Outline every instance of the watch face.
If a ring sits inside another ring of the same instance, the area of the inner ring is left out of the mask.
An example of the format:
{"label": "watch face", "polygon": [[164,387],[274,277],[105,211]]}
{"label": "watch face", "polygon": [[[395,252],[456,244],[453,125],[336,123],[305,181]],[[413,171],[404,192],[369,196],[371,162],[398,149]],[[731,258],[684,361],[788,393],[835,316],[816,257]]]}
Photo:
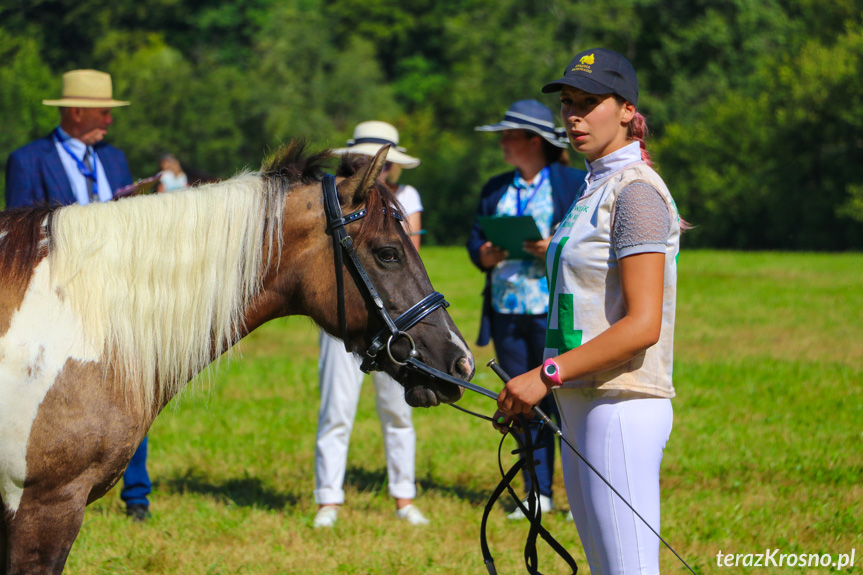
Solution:
{"label": "watch face", "polygon": [[549,364],[545,366],[545,371],[546,375],[551,376],[552,376],[556,373],[557,369],[555,365],[553,364]]}

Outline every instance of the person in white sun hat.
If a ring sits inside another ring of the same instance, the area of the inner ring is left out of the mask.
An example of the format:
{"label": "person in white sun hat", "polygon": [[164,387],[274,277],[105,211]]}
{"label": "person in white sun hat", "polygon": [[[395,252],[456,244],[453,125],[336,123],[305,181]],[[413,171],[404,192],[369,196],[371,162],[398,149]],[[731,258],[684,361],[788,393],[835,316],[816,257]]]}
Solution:
{"label": "person in white sun hat", "polygon": [[[320,336],[319,379],[321,401],[316,442],[315,465],[315,500],[319,507],[313,522],[315,528],[331,527],[335,524],[340,506],[344,503],[345,495],[343,488],[350,436],[357,409],[363,377],[358,358],[346,351],[342,342],[322,331]],[[403,388],[387,374],[376,371],[372,376],[376,394],[376,406],[385,442],[389,493],[395,500],[397,518],[413,525],[423,525],[430,522],[413,503],[416,494],[415,471],[415,451],[416,437],[412,422],[411,409],[404,400]],[[405,227],[417,250],[420,245],[422,203],[418,191],[412,186],[397,184],[401,170],[420,166],[420,160],[410,156],[400,147],[398,131],[390,124],[379,121],[366,121],[356,126],[353,137],[346,147],[333,150],[338,155],[374,156],[383,145],[390,145],[385,166],[380,176],[381,182],[391,190],[402,207]]]}

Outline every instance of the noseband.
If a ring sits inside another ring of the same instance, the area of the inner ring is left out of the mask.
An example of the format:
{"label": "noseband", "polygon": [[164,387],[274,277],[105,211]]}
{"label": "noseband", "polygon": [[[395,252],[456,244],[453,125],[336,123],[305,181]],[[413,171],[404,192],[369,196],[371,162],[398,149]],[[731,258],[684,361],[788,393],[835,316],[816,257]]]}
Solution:
{"label": "noseband", "polygon": [[[332,236],[337,293],[338,317],[341,337],[347,351],[351,352],[348,341],[343,272],[343,253],[347,255],[347,267],[358,289],[367,303],[373,308],[385,327],[375,336],[363,357],[361,368],[364,373],[380,370],[379,353],[386,348],[387,357],[396,365],[405,366],[419,361],[415,343],[407,331],[437,309],[450,306],[443,295],[434,291],[393,320],[384,306],[382,300],[357,254],[351,236],[347,233],[346,225],[359,220],[368,214],[365,208],[343,216],[337,192],[334,175],[326,174],[322,182],[325,213],[327,221],[327,232]],[[406,358],[399,359],[393,356],[392,343],[400,338],[405,338],[411,346]],[[402,221],[402,216],[392,208],[383,207],[384,214],[388,213],[398,221]]]}

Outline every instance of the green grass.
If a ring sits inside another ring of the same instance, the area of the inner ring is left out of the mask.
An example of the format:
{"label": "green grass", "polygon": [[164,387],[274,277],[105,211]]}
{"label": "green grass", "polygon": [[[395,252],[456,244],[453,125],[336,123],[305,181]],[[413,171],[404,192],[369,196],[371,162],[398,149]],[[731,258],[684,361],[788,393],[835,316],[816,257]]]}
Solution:
{"label": "green grass", "polygon": [[[238,573],[484,573],[478,540],[482,507],[497,481],[496,452],[499,436],[486,423],[446,407],[415,411],[419,504],[433,522],[425,528],[407,528],[393,520],[393,504],[386,493],[385,461],[371,385],[364,387],[348,463],[347,502],[333,531],[312,529],[314,440],[318,405],[316,375],[317,331],[306,318],[273,321],[242,342],[242,355],[194,385],[158,418],[151,433],[149,467],[154,483],[151,520],[142,526],[127,522],[116,490],[90,507],[68,563],[68,574],[135,573],[229,574]],[[716,567],[716,552],[757,553],[777,547],[786,553],[848,553],[856,547],[857,573],[863,560],[863,369],[863,255],[698,252],[681,254],[676,341],[674,428],[664,456],[662,476],[663,534],[700,573],[748,573],[748,569]],[[468,341],[476,337],[482,279],[460,248],[428,248],[422,251],[435,286],[452,304],[450,311]],[[523,573],[522,550],[526,528],[505,521],[506,504],[492,514],[488,536],[500,573]],[[549,530],[572,552],[584,574],[588,571],[574,527],[559,512],[544,519]],[[475,347],[479,384],[498,389],[499,381],[484,365],[493,351]],[[541,568],[544,573],[565,573],[563,564],[542,547]],[[469,408],[491,413],[492,402],[470,393],[462,401]],[[670,552],[660,552],[664,574],[683,572]],[[559,507],[566,507],[560,472],[554,483]],[[782,568],[780,573],[833,572]]]}

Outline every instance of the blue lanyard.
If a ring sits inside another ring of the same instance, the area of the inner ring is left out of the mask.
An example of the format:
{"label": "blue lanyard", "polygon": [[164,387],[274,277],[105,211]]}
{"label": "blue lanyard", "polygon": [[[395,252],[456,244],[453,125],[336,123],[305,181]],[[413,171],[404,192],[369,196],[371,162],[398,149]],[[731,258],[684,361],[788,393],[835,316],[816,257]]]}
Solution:
{"label": "blue lanyard", "polygon": [[[523,185],[519,183],[520,176],[517,171],[513,183],[517,193],[517,216],[522,216],[529,204],[543,184],[545,180],[548,169],[546,166],[540,173],[539,181],[534,185],[529,184]],[[521,198],[521,189],[533,189],[527,200],[522,205]]]}
{"label": "blue lanyard", "polygon": [[93,184],[93,195],[98,198],[98,186],[96,172],[96,165],[95,152],[91,155],[93,166],[92,170],[87,168],[82,159],[79,159],[61,138],[57,128],[53,133],[55,139],[75,162],[81,174],[86,178],[91,180]]}

